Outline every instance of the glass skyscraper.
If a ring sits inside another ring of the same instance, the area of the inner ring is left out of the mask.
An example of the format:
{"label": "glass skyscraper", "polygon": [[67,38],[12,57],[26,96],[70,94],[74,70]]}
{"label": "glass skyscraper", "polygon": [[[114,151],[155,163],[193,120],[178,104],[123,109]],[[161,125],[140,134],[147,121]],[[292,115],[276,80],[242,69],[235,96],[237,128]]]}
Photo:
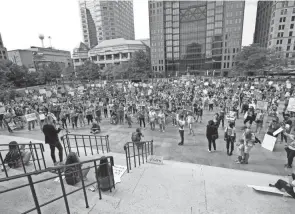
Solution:
{"label": "glass skyscraper", "polygon": [[135,39],[134,28],[133,5],[133,0],[124,1],[114,0],[115,1],[101,0],[79,0],[80,11],[81,17],[83,38],[83,42],[90,48],[91,48],[97,45],[99,41],[121,38],[133,40]]}
{"label": "glass skyscraper", "polygon": [[213,72],[216,75],[222,75],[227,76],[232,68],[233,68],[236,54],[241,50],[245,1],[149,1],[149,15],[150,27],[151,49],[151,61],[153,71],[163,73],[168,77],[188,72],[197,75],[206,75],[207,71]]}

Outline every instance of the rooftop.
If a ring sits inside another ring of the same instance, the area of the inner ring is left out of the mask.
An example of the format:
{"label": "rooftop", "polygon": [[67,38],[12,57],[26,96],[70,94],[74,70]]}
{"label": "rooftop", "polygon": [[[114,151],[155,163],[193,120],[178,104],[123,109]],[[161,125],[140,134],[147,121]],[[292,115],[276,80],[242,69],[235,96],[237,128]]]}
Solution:
{"label": "rooftop", "polygon": [[96,46],[92,49],[96,49],[100,48],[116,46],[123,45],[143,45],[143,42],[142,42],[138,40],[127,40],[123,38],[120,38],[116,39],[106,40],[101,42]]}

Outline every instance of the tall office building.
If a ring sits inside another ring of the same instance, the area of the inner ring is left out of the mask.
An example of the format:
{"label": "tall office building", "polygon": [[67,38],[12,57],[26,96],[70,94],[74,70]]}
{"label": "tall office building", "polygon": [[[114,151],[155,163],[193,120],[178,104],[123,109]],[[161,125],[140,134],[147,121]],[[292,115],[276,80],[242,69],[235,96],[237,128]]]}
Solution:
{"label": "tall office building", "polygon": [[190,74],[205,75],[209,71],[214,74],[227,76],[234,65],[236,55],[241,49],[245,1],[149,1],[149,16],[151,47],[151,58],[152,68],[154,72],[158,72],[165,73],[166,76],[174,76],[188,71]]}
{"label": "tall office building", "polygon": [[257,9],[256,22],[254,38],[254,43],[259,43],[263,47],[270,48],[274,48],[284,56],[285,56],[288,61],[290,67],[295,67],[295,34],[294,30],[295,20],[295,1],[259,1]]}
{"label": "tall office building", "polygon": [[82,24],[83,40],[86,45],[91,48],[97,45],[99,41],[121,38],[131,40],[135,40],[134,27],[133,2],[132,0],[124,1],[116,0],[112,1],[104,0],[79,0],[80,11]]}
{"label": "tall office building", "polygon": [[1,33],[0,34],[0,61],[1,59],[4,60],[8,59],[7,52],[7,50],[4,45],[2,40]]}

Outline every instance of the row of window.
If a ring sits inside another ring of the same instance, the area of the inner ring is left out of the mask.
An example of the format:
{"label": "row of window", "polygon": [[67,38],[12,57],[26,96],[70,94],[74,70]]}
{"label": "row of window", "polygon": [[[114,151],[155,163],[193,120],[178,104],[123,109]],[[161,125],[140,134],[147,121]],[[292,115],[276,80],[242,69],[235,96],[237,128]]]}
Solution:
{"label": "row of window", "polygon": [[164,66],[152,66],[152,70],[155,71],[164,71]]}
{"label": "row of window", "polygon": [[[281,17],[279,20],[280,23],[286,22],[286,17]],[[295,21],[295,16],[292,16],[291,19],[291,21]],[[272,24],[274,24],[274,20],[272,20]]]}
{"label": "row of window", "polygon": [[[223,64],[223,68],[230,68],[230,63],[228,62]],[[231,65],[234,66],[234,62],[233,61]]]}
{"label": "row of window", "polygon": [[[278,42],[275,44],[282,44],[283,42],[283,40],[281,39],[276,41]],[[292,43],[292,39],[288,39],[288,43],[286,44],[291,44]]]}
{"label": "row of window", "polygon": [[[277,37],[284,37],[284,32],[279,32],[277,35]],[[293,31],[290,31],[289,33],[289,37],[292,37],[293,35]],[[270,34],[270,40],[271,38],[272,34],[271,36]]]}
{"label": "row of window", "polygon": [[233,17],[237,16],[238,17],[242,16],[243,12],[244,11],[230,11],[232,12],[227,12],[226,15],[226,17]]}

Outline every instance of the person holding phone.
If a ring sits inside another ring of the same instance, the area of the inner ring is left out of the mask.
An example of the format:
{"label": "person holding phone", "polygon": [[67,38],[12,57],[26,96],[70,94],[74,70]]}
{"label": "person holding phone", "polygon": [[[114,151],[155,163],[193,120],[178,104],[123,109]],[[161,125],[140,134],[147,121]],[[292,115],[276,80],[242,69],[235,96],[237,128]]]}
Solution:
{"label": "person holding phone", "polygon": [[[48,117],[44,120],[43,132],[45,136],[45,144],[49,144],[51,152],[51,157],[55,166],[59,164],[64,164],[63,163],[63,148],[59,140],[58,133],[63,129],[59,128],[57,130]],[[59,157],[60,163],[59,163],[56,161],[55,152],[55,148],[57,148],[59,152]]]}

